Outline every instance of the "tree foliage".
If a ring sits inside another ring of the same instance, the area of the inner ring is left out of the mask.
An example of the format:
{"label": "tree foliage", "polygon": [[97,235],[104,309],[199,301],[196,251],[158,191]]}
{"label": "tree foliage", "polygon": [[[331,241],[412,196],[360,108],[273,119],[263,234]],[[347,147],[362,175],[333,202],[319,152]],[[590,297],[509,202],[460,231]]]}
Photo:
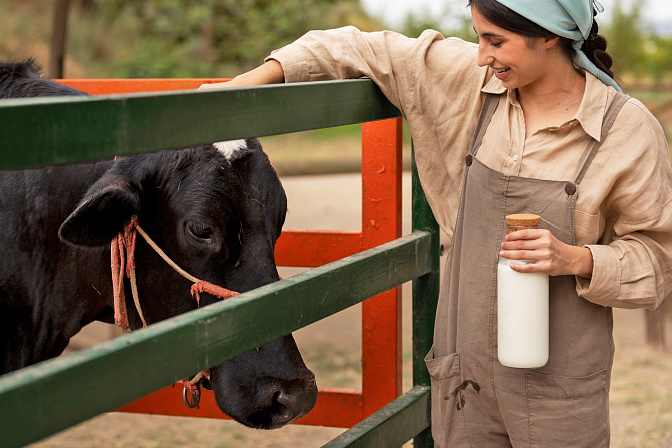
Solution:
{"label": "tree foliage", "polygon": [[603,32],[608,41],[608,51],[614,58],[614,66],[617,73],[630,73],[636,76],[643,76],[646,72],[646,65],[644,61],[646,37],[645,33],[646,25],[643,21],[643,12],[644,2],[632,2],[629,10],[625,10],[621,0],[616,0],[613,9],[610,22]]}
{"label": "tree foliage", "polygon": [[425,29],[433,29],[441,32],[445,36],[449,36],[458,37],[465,40],[473,42],[477,42],[477,36],[473,30],[470,10],[465,7],[466,1],[462,0],[451,0],[443,2],[443,8],[438,14],[428,10],[419,10],[409,13],[406,17],[402,26],[401,32],[407,36],[416,37],[420,35]]}
{"label": "tree foliage", "polygon": [[118,68],[117,75],[126,77],[141,76],[206,76],[221,75],[221,66],[235,66],[238,71],[258,65],[272,50],[292,41],[311,29],[323,29],[353,24],[364,29],[375,28],[380,25],[367,15],[358,0],[201,0],[197,2],[186,0],[140,0],[131,2],[124,0],[94,0],[102,15],[112,20],[119,18],[132,22],[136,37],[135,50]]}
{"label": "tree foliage", "polygon": [[[68,23],[66,76],[105,77],[207,77],[232,76],[257,65],[274,49],[291,42],[310,29],[330,28],[346,25],[354,25],[365,31],[387,29],[389,25],[370,17],[364,10],[359,0],[200,0],[194,3],[183,0],[72,0]],[[642,1],[615,0],[615,4],[597,18],[609,43],[608,52],[614,57],[617,76],[622,84],[672,81],[672,35],[654,27],[643,18],[646,6]],[[41,58],[51,39],[53,2],[49,0],[0,0],[6,2],[5,14],[0,15],[0,26],[5,32],[0,42],[0,56],[7,58],[23,58],[35,55],[45,67],[47,61]],[[466,0],[441,0],[442,7],[423,10],[420,6],[416,7],[398,30],[410,36],[417,36],[426,28],[437,29],[445,35],[476,41]]]}

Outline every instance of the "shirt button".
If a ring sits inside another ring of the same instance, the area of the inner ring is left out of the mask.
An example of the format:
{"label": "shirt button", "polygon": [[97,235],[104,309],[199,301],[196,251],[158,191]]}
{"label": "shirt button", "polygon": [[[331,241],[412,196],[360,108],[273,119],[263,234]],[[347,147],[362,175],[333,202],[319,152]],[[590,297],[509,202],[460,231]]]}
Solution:
{"label": "shirt button", "polygon": [[517,161],[519,157],[518,154],[514,154],[513,156],[513,160],[516,161]]}

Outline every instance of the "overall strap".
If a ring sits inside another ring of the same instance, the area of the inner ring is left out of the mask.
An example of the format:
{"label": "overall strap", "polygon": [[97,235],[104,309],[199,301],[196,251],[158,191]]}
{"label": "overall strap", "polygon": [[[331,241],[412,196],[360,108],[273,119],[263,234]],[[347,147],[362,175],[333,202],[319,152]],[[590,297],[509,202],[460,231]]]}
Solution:
{"label": "overall strap", "polygon": [[486,98],[482,107],[477,125],[472,138],[469,154],[475,155],[479,148],[486,132],[487,128],[498,105],[500,95],[494,94],[486,94]]}
{"label": "overall strap", "polygon": [[612,101],[604,116],[601,132],[601,137],[600,142],[592,138],[580,160],[579,164],[579,168],[576,174],[574,184],[578,186],[584,176],[596,154],[606,137],[624,104],[630,99],[630,96],[619,92],[617,92],[615,97]]}

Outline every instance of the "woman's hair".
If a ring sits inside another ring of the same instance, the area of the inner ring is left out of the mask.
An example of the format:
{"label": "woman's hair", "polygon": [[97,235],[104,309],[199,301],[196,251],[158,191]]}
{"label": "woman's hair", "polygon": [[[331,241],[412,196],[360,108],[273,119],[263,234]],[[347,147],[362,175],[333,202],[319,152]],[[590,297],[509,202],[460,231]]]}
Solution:
{"label": "woman's hair", "polygon": [[[468,0],[468,6],[473,6],[490,22],[504,29],[526,37],[542,37],[546,38],[559,37],[546,29],[515,12],[495,0]],[[611,69],[613,62],[612,57],[606,52],[607,42],[603,36],[598,34],[598,25],[594,18],[591,31],[581,48],[591,62],[613,79],[615,75]],[[571,38],[560,37],[559,43],[561,50],[571,58],[573,51]],[[597,12],[594,10],[594,17]]]}

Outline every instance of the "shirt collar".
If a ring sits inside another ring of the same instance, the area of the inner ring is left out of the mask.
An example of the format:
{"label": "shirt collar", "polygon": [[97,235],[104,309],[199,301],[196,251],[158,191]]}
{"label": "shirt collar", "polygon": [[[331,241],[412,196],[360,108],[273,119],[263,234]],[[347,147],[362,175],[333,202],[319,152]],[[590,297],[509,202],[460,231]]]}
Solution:
{"label": "shirt collar", "polygon": [[[583,71],[586,77],[586,85],[583,97],[578,111],[575,118],[579,123],[586,133],[596,140],[601,141],[601,133],[602,121],[607,107],[608,91],[609,87],[604,84],[597,78],[588,72]],[[493,75],[481,90],[483,93],[498,94],[507,93],[507,98],[512,105],[519,104],[514,91],[509,91],[503,86],[501,81]]]}
{"label": "shirt collar", "polygon": [[494,94],[500,95],[506,93],[509,103],[514,106],[519,106],[517,96],[515,90],[510,90],[503,86],[502,82],[493,75],[481,90],[483,93]]}
{"label": "shirt collar", "polygon": [[576,117],[585,132],[597,141],[601,141],[601,131],[603,118],[606,112],[609,87],[604,84],[596,77],[588,72],[584,72],[586,77],[586,85],[584,95],[578,111]]}
{"label": "shirt collar", "polygon": [[[497,94],[501,94],[507,91],[507,90],[503,85],[501,81],[495,76],[493,71],[493,74],[485,85],[481,90],[484,93]],[[490,71],[492,69],[487,69]]]}

